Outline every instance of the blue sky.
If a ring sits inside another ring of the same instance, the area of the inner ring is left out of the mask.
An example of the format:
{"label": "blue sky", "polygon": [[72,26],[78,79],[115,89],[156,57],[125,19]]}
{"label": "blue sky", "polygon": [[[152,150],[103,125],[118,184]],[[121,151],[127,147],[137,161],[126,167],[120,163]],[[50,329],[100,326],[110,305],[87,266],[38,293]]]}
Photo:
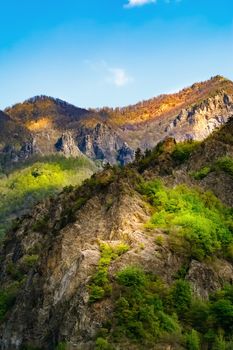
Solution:
{"label": "blue sky", "polygon": [[201,81],[217,74],[233,79],[233,0],[81,0],[9,0],[1,2],[0,39],[0,109],[38,94],[44,94],[61,98],[81,107],[123,106],[164,93],[176,91],[197,81]]}

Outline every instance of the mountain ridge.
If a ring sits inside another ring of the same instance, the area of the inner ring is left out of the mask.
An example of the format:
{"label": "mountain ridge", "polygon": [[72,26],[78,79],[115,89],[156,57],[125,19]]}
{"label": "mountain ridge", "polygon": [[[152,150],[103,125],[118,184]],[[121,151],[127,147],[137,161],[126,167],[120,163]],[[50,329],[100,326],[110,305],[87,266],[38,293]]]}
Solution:
{"label": "mountain ridge", "polygon": [[[233,83],[229,80],[220,76],[217,76],[207,81],[194,84],[190,87],[186,88],[175,94],[161,95],[155,98],[143,101],[135,105],[121,108],[84,109],[77,107],[59,99],[45,96],[37,96],[15,105],[5,110],[12,122],[21,127],[27,136],[21,146],[22,150],[20,158],[15,150],[10,147],[10,151],[5,152],[4,147],[0,151],[2,155],[7,155],[14,162],[25,159],[34,154],[46,155],[57,152],[55,145],[64,133],[69,132],[78,149],[92,159],[99,160],[113,164],[119,162],[123,165],[133,160],[137,147],[143,150],[152,148],[165,137],[171,136],[178,140],[193,139],[202,140],[216,128],[225,123],[233,113],[232,101],[233,93]],[[11,146],[11,138],[5,146]],[[23,152],[26,147],[30,152]]]}

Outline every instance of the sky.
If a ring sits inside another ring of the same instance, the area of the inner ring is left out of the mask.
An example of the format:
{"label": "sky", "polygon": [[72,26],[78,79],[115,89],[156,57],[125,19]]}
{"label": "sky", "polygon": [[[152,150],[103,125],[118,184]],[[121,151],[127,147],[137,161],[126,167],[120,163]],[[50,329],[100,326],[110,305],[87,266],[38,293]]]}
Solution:
{"label": "sky", "polygon": [[123,106],[147,99],[162,93],[175,92],[198,81],[202,81],[219,74],[233,80],[233,0],[10,0],[6,1],[0,0],[0,109],[34,96],[42,94],[60,98],[81,107]]}

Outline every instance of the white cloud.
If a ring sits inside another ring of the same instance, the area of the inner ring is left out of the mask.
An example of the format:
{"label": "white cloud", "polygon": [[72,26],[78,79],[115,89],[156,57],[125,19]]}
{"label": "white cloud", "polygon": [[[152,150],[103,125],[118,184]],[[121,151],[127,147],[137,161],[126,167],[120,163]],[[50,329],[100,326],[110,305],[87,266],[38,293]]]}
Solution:
{"label": "white cloud", "polygon": [[134,7],[141,6],[152,3],[156,3],[156,0],[128,0],[128,3],[123,6],[126,8],[130,8]]}
{"label": "white cloud", "polygon": [[96,73],[98,77],[102,82],[117,86],[118,87],[123,87],[132,82],[133,78],[129,75],[125,69],[121,67],[113,67],[108,64],[105,60],[102,60],[94,62],[90,60],[84,60],[84,63],[88,65],[91,69],[92,71]]}
{"label": "white cloud", "polygon": [[108,70],[110,74],[108,78],[107,79],[108,82],[113,84],[118,87],[122,87],[126,85],[132,81],[132,79],[123,68],[108,68]]}
{"label": "white cloud", "polygon": [[[130,8],[142,6],[147,4],[156,3],[157,3],[157,0],[126,0],[129,2],[123,6],[126,8]],[[164,0],[165,3],[169,4],[173,2],[174,2],[178,3],[182,1],[183,0]]]}

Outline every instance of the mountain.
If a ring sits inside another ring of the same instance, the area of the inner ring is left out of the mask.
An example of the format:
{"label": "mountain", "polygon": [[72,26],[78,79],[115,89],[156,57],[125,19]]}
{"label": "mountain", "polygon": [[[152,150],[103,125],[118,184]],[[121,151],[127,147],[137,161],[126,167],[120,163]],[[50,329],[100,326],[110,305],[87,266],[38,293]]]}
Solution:
{"label": "mountain", "polygon": [[[103,171],[95,174],[80,187],[67,188],[55,198],[47,198],[21,219],[15,222],[14,228],[9,232],[1,247],[0,284],[0,349],[75,349],[79,350],[122,349],[186,350],[195,349],[232,349],[233,301],[232,277],[233,273],[233,204],[232,200],[233,184],[233,118],[201,142],[187,141],[178,143],[171,136],[143,155],[137,152],[135,162],[123,167],[106,165]],[[204,111],[206,102],[201,102]]]}
{"label": "mountain", "polygon": [[[2,158],[6,157],[14,162],[36,155],[46,155],[63,151],[57,146],[63,141],[68,142],[66,156],[71,155],[79,150],[90,158],[113,164],[117,162],[123,165],[132,161],[137,148],[144,150],[153,148],[159,142],[169,135],[179,141],[190,139],[203,140],[216,128],[224,124],[233,113],[233,84],[230,80],[217,76],[207,81],[195,84],[175,94],[165,95],[127,107],[114,109],[106,108],[95,110],[87,110],[78,108],[58,99],[44,96],[35,97],[5,110],[15,128],[21,128],[26,137],[19,143],[18,148],[14,147],[13,133],[5,141],[0,134],[2,147],[0,151]],[[70,148],[69,141],[72,145]]]}
{"label": "mountain", "polygon": [[[33,157],[47,156],[52,154],[59,153],[63,155],[76,156],[81,154],[69,130],[68,124],[78,120],[88,114],[88,111],[73,106],[63,101],[44,96],[40,96],[28,100],[21,104],[17,104],[5,111],[13,126],[20,134],[23,129],[23,133],[17,148],[14,145],[14,137],[13,133],[9,133],[8,138],[3,139],[1,153],[2,157],[7,157],[11,159],[13,164],[17,163],[19,161],[23,161]],[[0,128],[2,123],[0,119]]]}

